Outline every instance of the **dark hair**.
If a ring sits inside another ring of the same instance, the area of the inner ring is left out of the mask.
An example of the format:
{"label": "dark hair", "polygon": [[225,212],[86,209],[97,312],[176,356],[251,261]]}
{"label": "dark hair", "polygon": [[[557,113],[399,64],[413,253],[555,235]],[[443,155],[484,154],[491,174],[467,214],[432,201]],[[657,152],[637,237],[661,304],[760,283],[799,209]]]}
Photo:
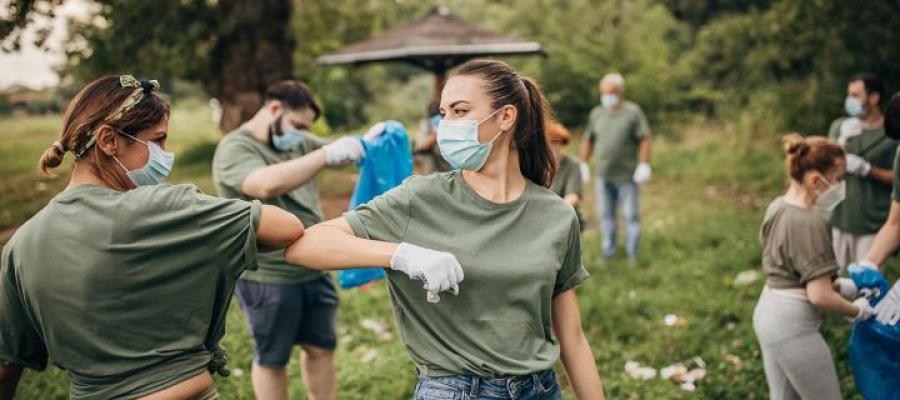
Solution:
{"label": "dark hair", "polygon": [[507,105],[515,106],[518,112],[513,140],[518,154],[520,171],[525,177],[542,186],[549,187],[556,170],[554,158],[545,133],[545,121],[547,110],[543,95],[535,82],[528,78],[520,76],[512,67],[505,63],[497,60],[480,59],[470,61],[459,67],[453,74],[463,76],[479,76],[484,82],[483,86],[491,100],[494,109]]}
{"label": "dark hair", "polygon": [[313,92],[304,83],[294,80],[286,80],[271,85],[267,88],[265,99],[267,101],[277,100],[285,104],[286,108],[293,110],[309,107],[314,113],[314,120],[317,120],[321,114],[321,109],[315,99]]}
{"label": "dark hair", "polygon": [[80,155],[80,160],[91,162],[101,175],[102,179],[114,187],[127,188],[133,186],[121,172],[112,158],[97,150],[95,146],[85,148],[97,129],[103,125],[107,125],[118,131],[135,136],[141,131],[157,125],[169,116],[170,108],[168,102],[150,89],[148,84],[142,83],[143,95],[140,101],[117,118],[114,114],[133,93],[136,88],[130,87],[122,87],[119,76],[103,76],[85,85],[68,104],[63,120],[63,127],[57,140],[59,146],[55,143],[46,149],[40,160],[39,167],[44,176],[52,176],[50,170],[59,166],[62,162],[67,151]]}
{"label": "dark hair", "polygon": [[785,163],[788,176],[796,181],[801,182],[808,171],[815,171],[825,174],[836,166],[838,160],[844,159],[845,155],[843,148],[837,144],[821,136],[804,137],[796,133],[789,133],[782,138],[786,155]]}
{"label": "dark hair", "polygon": [[885,126],[885,134],[889,137],[895,140],[900,140],[900,92],[896,92],[891,98],[887,106],[885,113],[884,128]]}
{"label": "dark hair", "polygon": [[885,98],[885,87],[883,81],[878,77],[872,74],[866,73],[863,73],[852,76],[848,82],[862,81],[867,95],[876,94],[880,95],[878,104],[880,107],[883,103]]}

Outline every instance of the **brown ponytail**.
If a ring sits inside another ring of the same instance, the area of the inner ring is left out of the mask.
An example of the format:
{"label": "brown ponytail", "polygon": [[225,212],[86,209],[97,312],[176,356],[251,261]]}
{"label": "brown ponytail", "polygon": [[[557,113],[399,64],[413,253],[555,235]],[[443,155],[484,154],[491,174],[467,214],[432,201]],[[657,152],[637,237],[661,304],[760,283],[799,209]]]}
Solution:
{"label": "brown ponytail", "polygon": [[520,76],[512,67],[502,61],[481,59],[467,62],[456,70],[455,75],[468,75],[481,77],[485,82],[485,87],[494,109],[507,105],[514,105],[518,113],[513,140],[518,154],[520,171],[527,178],[539,185],[549,187],[557,168],[545,132],[545,122],[547,109],[545,100],[537,84],[529,78]]}
{"label": "brown ponytail", "polygon": [[821,136],[804,137],[796,133],[786,134],[782,139],[786,156],[785,163],[788,176],[798,182],[802,182],[806,172],[814,171],[825,174],[835,167],[838,161],[845,157],[844,150],[837,144]]}
{"label": "brown ponytail", "polygon": [[159,124],[169,116],[170,109],[168,103],[151,89],[147,81],[142,81],[143,95],[137,103],[122,113],[115,113],[134,92],[134,87],[123,87],[119,76],[104,76],[85,85],[68,104],[63,120],[63,127],[57,140],[44,151],[39,163],[40,172],[46,176],[53,176],[51,170],[61,165],[66,153],[74,153],[78,160],[92,164],[102,179],[112,187],[124,190],[133,186],[112,158],[90,145],[92,137],[101,126],[107,125],[118,131],[134,135],[141,131]]}

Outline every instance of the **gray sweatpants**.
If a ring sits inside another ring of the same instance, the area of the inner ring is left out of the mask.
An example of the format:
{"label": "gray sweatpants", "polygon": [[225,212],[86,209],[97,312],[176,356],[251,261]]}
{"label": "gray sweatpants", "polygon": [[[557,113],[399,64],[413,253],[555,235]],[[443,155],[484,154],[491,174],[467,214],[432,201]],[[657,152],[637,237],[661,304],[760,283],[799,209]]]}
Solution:
{"label": "gray sweatpants", "polygon": [[765,287],[755,308],[753,318],[753,326],[760,345],[771,399],[775,400],[804,399],[816,400],[841,399],[839,382],[829,348],[820,332],[821,318],[818,311],[805,299],[778,292]]}

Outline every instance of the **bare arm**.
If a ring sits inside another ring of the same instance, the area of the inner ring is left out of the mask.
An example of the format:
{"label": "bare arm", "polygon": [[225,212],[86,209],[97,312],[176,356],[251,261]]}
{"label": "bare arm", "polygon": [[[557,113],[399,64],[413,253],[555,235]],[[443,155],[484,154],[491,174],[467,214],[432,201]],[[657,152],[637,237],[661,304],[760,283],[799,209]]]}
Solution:
{"label": "bare arm", "polygon": [[589,136],[585,136],[582,140],[580,151],[579,153],[580,157],[580,161],[585,162],[589,162],[591,156],[593,152],[593,140]]}
{"label": "bare arm", "polygon": [[241,184],[241,192],[250,197],[261,199],[266,199],[279,196],[308,182],[326,165],[325,150],[321,148],[295,159],[264,167],[255,170],[248,175]]}
{"label": "bare arm", "polygon": [[377,267],[389,268],[391,259],[398,246],[394,243],[362,239],[355,236],[351,228],[344,218],[339,218],[321,223],[309,228],[304,236],[287,248],[286,253],[286,259],[289,263],[317,270],[332,270]]}
{"label": "bare arm", "polygon": [[890,169],[881,168],[872,166],[867,176],[866,177],[884,185],[892,187],[893,185],[893,171]]}
{"label": "bare arm", "polygon": [[832,283],[831,277],[826,275],[817,278],[807,282],[806,286],[807,296],[814,307],[820,310],[836,313],[846,317],[853,318],[857,316],[859,312],[859,308],[840,296],[840,294],[834,290]]}
{"label": "bare arm", "polygon": [[900,247],[900,204],[896,201],[892,201],[889,215],[887,220],[877,234],[871,247],[865,257],[865,259],[877,265],[883,264],[888,258],[892,254]]}
{"label": "bare arm", "polygon": [[563,198],[566,202],[574,207],[578,206],[581,200],[580,196],[578,194],[572,193],[567,195]]}
{"label": "bare arm", "polygon": [[651,158],[652,139],[648,135],[640,140],[639,149],[639,159],[641,163],[649,163]]}
{"label": "bare arm", "polygon": [[14,396],[17,386],[23,372],[23,366],[16,364],[10,364],[0,361],[0,400],[12,400]]}
{"label": "bare arm", "polygon": [[260,215],[260,220],[256,234],[258,246],[264,249],[269,250],[282,249],[298,240],[304,233],[304,227],[301,221],[294,215],[277,207],[263,204]]}
{"label": "bare arm", "polygon": [[577,300],[574,290],[568,290],[554,297],[552,304],[553,326],[554,333],[560,342],[561,350],[561,359],[577,399],[604,399],[603,389],[590,346],[584,334],[581,323],[581,318]]}

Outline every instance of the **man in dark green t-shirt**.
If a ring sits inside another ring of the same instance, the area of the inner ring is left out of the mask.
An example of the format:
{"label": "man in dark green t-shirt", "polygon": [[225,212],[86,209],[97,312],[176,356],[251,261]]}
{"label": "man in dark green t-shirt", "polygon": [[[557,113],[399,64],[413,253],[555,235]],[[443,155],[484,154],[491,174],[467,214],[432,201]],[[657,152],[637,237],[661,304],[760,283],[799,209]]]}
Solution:
{"label": "man in dark green t-shirt", "polygon": [[892,169],[897,143],[884,134],[884,117],[881,110],[884,86],[880,79],[871,75],[863,74],[855,76],[849,80],[845,102],[845,109],[849,117],[842,117],[833,122],[829,130],[829,138],[842,146],[847,154],[846,196],[844,201],[834,209],[830,221],[832,225],[834,250],[840,267],[845,268],[850,264],[861,261],[870,247],[879,228],[884,224],[889,210],[892,184]]}
{"label": "man in dark green t-shirt", "polygon": [[[309,129],[321,113],[310,90],[300,81],[284,81],[272,85],[267,91],[265,103],[255,116],[222,139],[217,147],[213,162],[213,181],[220,196],[247,200],[258,199],[264,203],[277,206],[294,214],[309,228],[323,219],[314,177],[324,167],[359,160],[365,153],[359,138],[345,137],[329,143],[310,133]],[[251,375],[257,399],[286,398],[287,378],[285,367],[295,344],[302,347],[301,369],[310,398],[333,399],[335,390],[334,350],[335,346],[335,319],[338,297],[330,276],[321,272],[289,265],[285,260],[283,251],[258,253],[258,270],[245,272],[239,281],[235,292],[249,325],[254,342],[255,356]]]}
{"label": "man in dark green t-shirt", "polygon": [[581,149],[582,174],[585,182],[590,174],[587,164],[594,152],[596,164],[595,190],[603,237],[603,253],[606,258],[612,257],[616,250],[617,228],[617,208],[621,208],[625,220],[626,248],[629,260],[634,261],[637,257],[640,234],[639,201],[639,185],[649,182],[651,175],[650,159],[651,147],[651,132],[644,114],[637,104],[623,99],[624,79],[618,72],[603,76],[600,85],[602,103],[590,112]]}

